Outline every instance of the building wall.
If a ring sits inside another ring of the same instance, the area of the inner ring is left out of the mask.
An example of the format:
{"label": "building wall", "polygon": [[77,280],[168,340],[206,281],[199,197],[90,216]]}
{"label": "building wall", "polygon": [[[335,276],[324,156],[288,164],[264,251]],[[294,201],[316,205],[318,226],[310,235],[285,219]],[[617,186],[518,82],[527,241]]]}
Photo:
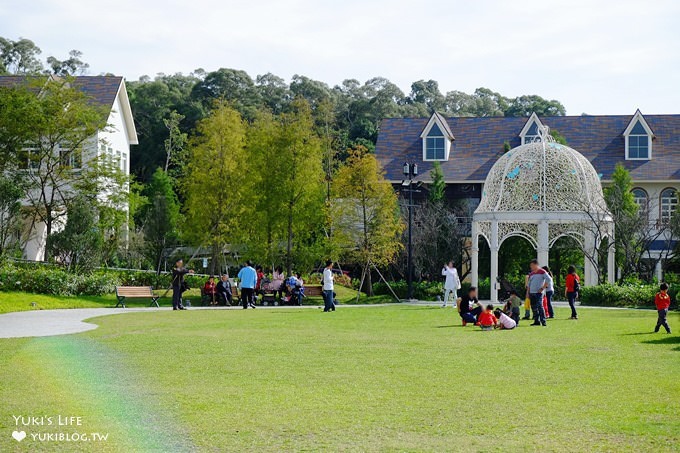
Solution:
{"label": "building wall", "polygon": [[[115,100],[107,121],[108,126],[107,130],[98,132],[94,137],[83,144],[83,165],[86,166],[88,160],[107,154],[114,162],[118,162],[122,171],[128,176],[130,172],[130,145],[128,139],[128,132],[121,113],[122,107],[119,95]],[[32,232],[26,231],[23,253],[24,258],[29,260],[40,261],[44,260],[46,240],[45,224],[40,223],[33,226]],[[66,220],[65,215],[61,222],[53,226],[53,232],[61,231]],[[128,205],[120,207],[127,212]],[[106,194],[102,194],[102,199],[106,199]],[[31,225],[26,225],[27,230]]]}

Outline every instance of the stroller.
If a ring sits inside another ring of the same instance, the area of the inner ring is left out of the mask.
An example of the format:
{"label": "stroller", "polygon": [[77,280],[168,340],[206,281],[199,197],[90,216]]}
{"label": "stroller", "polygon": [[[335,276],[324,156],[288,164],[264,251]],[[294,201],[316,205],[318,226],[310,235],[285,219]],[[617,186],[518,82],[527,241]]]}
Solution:
{"label": "stroller", "polygon": [[300,306],[305,296],[304,293],[304,288],[300,281],[295,276],[291,276],[286,280],[284,284],[286,289],[286,292],[282,300],[284,304],[296,305]]}

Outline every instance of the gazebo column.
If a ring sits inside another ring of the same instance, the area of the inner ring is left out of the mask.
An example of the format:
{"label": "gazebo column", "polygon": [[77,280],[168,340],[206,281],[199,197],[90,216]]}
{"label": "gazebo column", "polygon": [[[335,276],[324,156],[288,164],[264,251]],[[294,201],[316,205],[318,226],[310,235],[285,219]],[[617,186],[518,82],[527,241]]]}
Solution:
{"label": "gazebo column", "polygon": [[584,270],[584,275],[585,285],[590,286],[596,286],[599,282],[596,268],[598,261],[598,255],[596,249],[596,241],[595,234],[591,231],[587,231],[585,235],[585,250],[586,252]]}
{"label": "gazebo column", "polygon": [[491,265],[490,266],[490,290],[491,302],[495,304],[498,302],[498,292],[496,288],[497,286],[498,268],[499,236],[498,221],[491,221],[491,233],[490,256]]}
{"label": "gazebo column", "polygon": [[616,263],[615,254],[615,246],[614,229],[612,225],[611,229],[609,239],[607,270],[607,279],[608,283],[613,284],[615,283],[615,267]]}
{"label": "gazebo column", "polygon": [[547,220],[543,220],[538,223],[538,229],[537,233],[538,237],[537,258],[540,266],[549,266],[549,225]]}
{"label": "gazebo column", "polygon": [[470,274],[471,280],[471,286],[478,287],[478,274],[479,256],[478,258],[479,250],[479,235],[478,231],[479,229],[478,222],[474,221],[472,222],[471,239],[471,250],[470,254],[471,264]]}

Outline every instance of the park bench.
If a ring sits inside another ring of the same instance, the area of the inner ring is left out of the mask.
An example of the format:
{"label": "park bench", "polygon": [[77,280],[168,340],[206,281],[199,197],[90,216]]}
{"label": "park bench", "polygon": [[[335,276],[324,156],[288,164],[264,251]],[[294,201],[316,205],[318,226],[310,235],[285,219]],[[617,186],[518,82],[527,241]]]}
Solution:
{"label": "park bench", "polygon": [[159,296],[155,295],[151,286],[116,286],[116,295],[118,302],[116,307],[121,306],[126,309],[125,302],[126,298],[143,298],[151,300],[150,306],[155,305],[159,308],[158,300]]}
{"label": "park bench", "polygon": [[322,295],[322,286],[320,285],[307,285],[304,287],[304,291],[305,297],[321,297]]}

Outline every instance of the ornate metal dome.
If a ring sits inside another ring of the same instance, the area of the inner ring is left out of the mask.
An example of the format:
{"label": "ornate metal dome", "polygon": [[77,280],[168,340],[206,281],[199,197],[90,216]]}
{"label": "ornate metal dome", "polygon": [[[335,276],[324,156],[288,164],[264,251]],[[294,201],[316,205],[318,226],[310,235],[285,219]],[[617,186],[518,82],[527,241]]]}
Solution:
{"label": "ornate metal dome", "polygon": [[480,204],[475,213],[544,212],[559,213],[574,212],[606,213],[607,209],[604,200],[599,176],[589,161],[577,151],[569,147],[553,142],[550,136],[544,133],[542,141],[537,141],[520,146],[509,151],[496,162],[487,176]]}

